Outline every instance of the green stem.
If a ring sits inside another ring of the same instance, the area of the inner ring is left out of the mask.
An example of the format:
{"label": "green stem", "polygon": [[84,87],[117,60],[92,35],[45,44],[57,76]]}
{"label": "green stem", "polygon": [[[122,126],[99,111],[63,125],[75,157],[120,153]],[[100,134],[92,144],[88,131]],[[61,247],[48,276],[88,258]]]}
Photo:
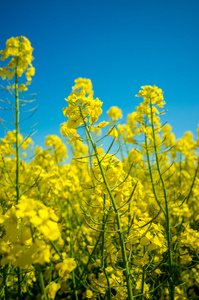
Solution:
{"label": "green stem", "polygon": [[166,188],[165,184],[160,168],[158,155],[156,141],[154,124],[153,119],[153,115],[151,99],[150,100],[150,104],[151,120],[152,132],[154,145],[154,149],[156,161],[157,168],[162,186],[163,188],[164,197],[165,201],[166,221],[167,225],[166,231],[167,235],[167,239],[169,254],[169,269],[170,277],[169,275],[170,294],[170,300],[174,300],[174,287],[172,275],[173,271],[172,264],[172,248],[171,250],[172,242],[171,232],[169,214],[168,201]]}
{"label": "green stem", "polygon": [[51,244],[54,249],[61,259],[62,259],[62,255],[60,251],[58,249],[56,245],[53,241],[50,241]]}
{"label": "green stem", "polygon": [[19,300],[23,298],[21,298],[22,292],[21,288],[22,280],[22,276],[21,272],[20,267],[17,267],[17,271],[18,283],[18,298]]}
{"label": "green stem", "polygon": [[20,197],[19,184],[19,164],[20,160],[19,151],[19,105],[18,88],[18,79],[17,70],[18,62],[17,60],[17,65],[15,71],[15,100],[16,118],[15,122],[16,136],[16,203],[17,205]]}
{"label": "green stem", "polygon": [[7,282],[8,278],[7,275],[8,271],[7,266],[4,266],[3,269],[3,280],[5,295],[5,300],[8,300],[9,298],[8,291]]}
{"label": "green stem", "polygon": [[103,270],[107,281],[108,289],[107,293],[108,295],[108,300],[112,300],[111,289],[109,278],[105,267],[104,266],[104,270]]}
{"label": "green stem", "polygon": [[[17,60],[17,64],[15,70],[15,101],[16,117],[15,121],[16,137],[16,145],[15,143],[16,149],[16,203],[17,205],[20,197],[19,178],[19,164],[20,160],[19,151],[19,106],[18,87],[18,77],[17,73],[18,63],[18,58]],[[22,295],[21,286],[22,279],[21,272],[20,268],[18,266],[17,270],[18,284],[18,299],[20,300]]]}
{"label": "green stem", "polygon": [[38,265],[36,267],[38,275],[39,282],[43,298],[42,299],[44,300],[48,300],[46,293],[46,291],[44,283],[43,274],[41,268],[41,267],[42,266]]}
{"label": "green stem", "polygon": [[188,204],[190,196],[191,196],[191,193],[196,179],[199,168],[199,155],[197,161],[197,166],[194,176],[194,178],[191,185],[189,193],[187,197],[187,201],[186,199],[187,204]]}
{"label": "green stem", "polygon": [[166,218],[166,214],[165,210],[162,206],[157,196],[156,190],[155,188],[155,184],[153,178],[152,170],[151,165],[149,152],[147,142],[147,136],[145,133],[145,147],[146,151],[147,161],[148,164],[150,177],[153,191],[153,193],[155,197],[155,199],[165,216]]}
{"label": "green stem", "polygon": [[[92,162],[91,158],[92,156],[90,144],[88,137],[88,135],[87,138],[88,139],[86,139],[88,147],[89,157],[90,170],[92,167]],[[85,134],[87,135],[87,133]]]}
{"label": "green stem", "polygon": [[79,106],[81,116],[84,123],[84,125],[90,141],[92,145],[100,170],[103,180],[111,200],[113,205],[114,211],[116,215],[117,225],[118,229],[118,233],[120,241],[120,245],[122,254],[123,266],[125,273],[127,285],[128,295],[128,299],[131,300],[133,299],[132,286],[131,287],[130,273],[128,263],[125,246],[122,228],[121,226],[119,213],[117,207],[116,202],[108,183],[97,151],[96,145],[93,140],[84,118],[81,108]]}

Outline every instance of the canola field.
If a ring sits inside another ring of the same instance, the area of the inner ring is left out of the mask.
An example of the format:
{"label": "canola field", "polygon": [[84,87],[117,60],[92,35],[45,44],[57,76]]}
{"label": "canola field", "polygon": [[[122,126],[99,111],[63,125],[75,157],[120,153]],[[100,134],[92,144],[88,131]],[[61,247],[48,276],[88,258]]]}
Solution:
{"label": "canola field", "polygon": [[[25,156],[31,151],[33,143],[31,135],[23,136],[20,132],[20,111],[27,110],[31,100],[24,99],[35,72],[32,62],[32,48],[29,39],[21,36],[8,39],[4,50],[0,51],[3,66],[0,70],[2,89],[6,98],[1,99],[3,109],[10,108],[13,114],[14,131],[7,130],[5,136],[0,138],[0,270],[0,299],[12,300],[33,299],[51,300],[56,299],[128,300],[137,299],[172,300],[199,299],[199,157],[198,153],[199,137],[194,141],[192,132],[186,132],[182,138],[176,140],[169,124],[162,124],[161,115],[165,113],[164,108],[165,103],[162,90],[155,86],[142,86],[137,95],[140,99],[140,105],[128,115],[126,124],[119,124],[123,111],[113,105],[108,111],[107,120],[99,122],[98,119],[102,113],[103,102],[94,97],[91,79],[77,78],[63,110],[66,122],[60,125],[62,136],[66,138],[66,144],[57,136],[49,134],[45,141],[45,150],[38,146],[34,147],[34,154],[28,161]],[[70,163],[66,162],[67,156],[71,157]],[[109,147],[104,147],[104,143],[109,143]],[[2,126],[6,125],[1,119]]]}

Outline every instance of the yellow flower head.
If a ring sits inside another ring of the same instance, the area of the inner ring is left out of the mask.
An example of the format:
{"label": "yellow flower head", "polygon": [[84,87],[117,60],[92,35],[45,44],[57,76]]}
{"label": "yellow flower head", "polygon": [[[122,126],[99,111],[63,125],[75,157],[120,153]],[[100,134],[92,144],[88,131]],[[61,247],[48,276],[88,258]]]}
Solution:
{"label": "yellow flower head", "polygon": [[76,263],[74,259],[75,258],[67,258],[63,260],[63,262],[57,264],[55,268],[57,269],[55,270],[58,270],[59,275],[61,278],[66,276],[68,274],[72,272],[76,267]]}
{"label": "yellow flower head", "polygon": [[49,300],[54,300],[57,292],[61,287],[61,285],[56,283],[57,282],[52,281],[46,288],[46,290],[48,297]]}
{"label": "yellow flower head", "polygon": [[[15,73],[16,72],[18,76],[23,76],[21,75],[25,72],[28,81],[31,81],[31,75],[32,77],[35,73],[35,69],[32,65],[32,61],[33,59],[32,55],[33,49],[30,42],[26,37],[22,36],[18,37],[13,37],[7,40],[6,45],[6,49],[0,51],[1,56],[2,54],[1,60],[3,61],[8,58],[11,57],[11,59],[7,66],[0,68],[0,75],[4,81],[6,77],[11,80]],[[26,90],[25,88],[21,86],[20,91],[22,91]]]}
{"label": "yellow flower head", "polygon": [[109,117],[110,120],[112,117],[113,121],[115,121],[122,118],[122,110],[115,106],[111,107],[107,113]]}
{"label": "yellow flower head", "polygon": [[94,99],[93,96],[92,84],[90,79],[77,78],[75,81],[76,84],[73,86],[72,91],[68,98],[66,100],[68,103],[68,107],[63,108],[63,114],[68,117],[68,121],[61,126],[61,130],[63,137],[71,137],[70,142],[79,139],[79,135],[75,132],[77,131],[79,125],[80,126],[86,122],[88,117],[90,124],[95,123],[98,119],[102,112],[101,106],[103,104],[98,98]]}
{"label": "yellow flower head", "polygon": [[140,90],[138,95],[135,96],[139,97],[143,97],[145,103],[157,104],[158,107],[164,107],[162,106],[166,103],[163,100],[163,94],[162,90],[154,85],[155,86],[146,85],[148,86],[141,86],[142,90]]}

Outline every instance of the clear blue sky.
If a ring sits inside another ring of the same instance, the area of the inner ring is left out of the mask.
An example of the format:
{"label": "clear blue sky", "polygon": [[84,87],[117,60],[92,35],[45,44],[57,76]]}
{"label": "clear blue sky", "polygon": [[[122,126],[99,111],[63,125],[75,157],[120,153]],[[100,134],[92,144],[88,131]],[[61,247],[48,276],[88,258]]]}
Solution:
{"label": "clear blue sky", "polygon": [[[139,98],[135,97],[142,85],[156,85],[163,89],[168,111],[164,119],[170,123],[177,138],[182,137],[185,131],[192,131],[196,139],[196,131],[199,120],[199,95],[197,91],[199,83],[199,0],[120,0],[102,0],[66,1],[57,0],[39,1],[22,0],[16,1],[12,0],[1,2],[0,35],[0,49],[4,49],[6,40],[13,36],[25,36],[30,40],[34,50],[33,55],[35,59],[33,63],[36,71],[31,88],[31,92],[39,92],[36,98],[36,102],[39,107],[34,120],[29,120],[28,124],[31,125],[35,120],[40,119],[39,124],[35,127],[38,131],[33,138],[36,144],[42,144],[47,134],[56,134],[60,136],[60,124],[66,120],[62,113],[62,108],[67,104],[64,99],[69,95],[75,79],[79,77],[91,78],[93,84],[94,96],[103,101],[103,114],[100,120],[107,119],[106,112],[111,106],[121,107],[124,117],[122,122],[126,121],[127,114],[132,112],[139,103]],[[4,66],[5,62],[0,62],[0,67]],[[2,128],[0,132],[2,137]]]}

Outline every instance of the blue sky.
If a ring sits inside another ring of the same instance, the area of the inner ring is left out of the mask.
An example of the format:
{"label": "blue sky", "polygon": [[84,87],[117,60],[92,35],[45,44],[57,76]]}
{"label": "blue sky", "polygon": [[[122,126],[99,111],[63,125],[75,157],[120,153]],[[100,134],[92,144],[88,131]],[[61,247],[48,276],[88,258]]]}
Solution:
{"label": "blue sky", "polygon": [[[38,110],[35,117],[27,122],[31,126],[38,118],[40,123],[36,126],[37,132],[33,138],[36,145],[43,144],[45,137],[50,134],[56,134],[60,136],[60,124],[66,120],[63,115],[62,108],[67,104],[64,99],[69,95],[75,79],[79,77],[90,78],[93,84],[94,96],[99,98],[103,103],[103,114],[99,121],[107,119],[106,111],[112,106],[117,106],[123,110],[123,124],[126,120],[127,114],[132,112],[139,103],[140,99],[135,97],[142,85],[156,85],[163,90],[166,103],[165,107],[168,111],[163,120],[170,123],[177,138],[182,137],[185,131],[192,131],[196,139],[196,132],[199,121],[199,97],[197,90],[199,82],[199,0],[143,0],[135,1],[123,0],[119,1],[115,0],[55,1],[50,0],[46,1],[10,0],[1,4],[1,14],[0,23],[1,27],[0,44],[0,49],[4,49],[6,40],[13,36],[25,36],[30,40],[34,50],[33,55],[35,59],[32,65],[37,69],[29,92],[38,92],[36,99]],[[0,67],[4,66],[6,62],[0,62]],[[3,132],[2,127],[0,131],[2,137]]]}

